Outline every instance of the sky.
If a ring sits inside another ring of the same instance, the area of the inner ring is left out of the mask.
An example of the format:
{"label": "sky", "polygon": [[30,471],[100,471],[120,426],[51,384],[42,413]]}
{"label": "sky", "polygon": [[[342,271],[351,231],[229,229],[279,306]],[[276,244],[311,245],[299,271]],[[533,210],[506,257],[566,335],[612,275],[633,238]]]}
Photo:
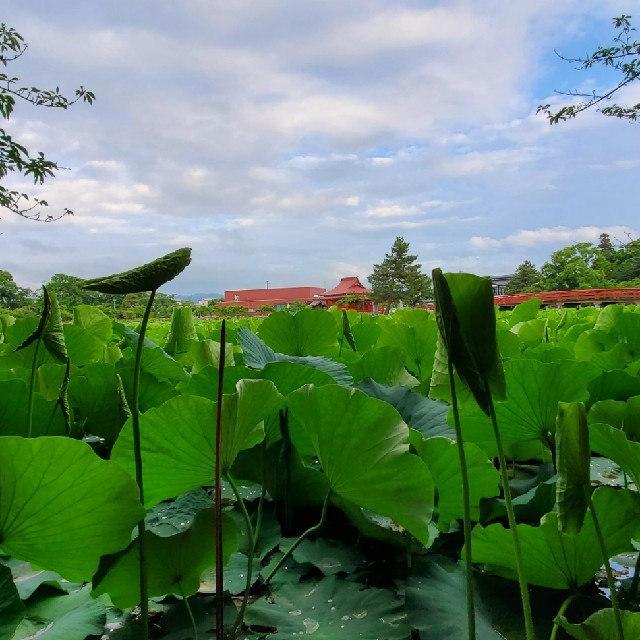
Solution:
{"label": "sky", "polygon": [[[600,91],[617,79],[599,69],[579,70],[556,55],[581,56],[612,42],[612,17],[633,12],[628,3],[611,0],[387,0],[233,0],[115,0],[87,1],[5,0],[0,20],[20,32],[30,48],[3,71],[29,85],[72,93],[81,85],[95,92],[97,102],[60,111],[18,103],[10,119],[0,125],[33,153],[41,151],[65,168],[40,188],[16,173],[3,179],[3,185],[46,199],[53,215],[69,207],[75,214],[49,224],[31,222],[0,210],[0,268],[9,271],[20,286],[36,288],[58,272],[88,278],[127,270],[183,246],[193,247],[192,264],[162,291],[183,294],[269,286],[335,286],[343,276],[357,275],[364,281],[401,235],[424,269],[495,275],[512,273],[526,258],[540,267],[554,251],[574,242],[595,241],[605,232],[621,243],[640,236],[637,208],[640,126],[590,112],[553,127],[536,111],[539,104],[563,105],[567,99],[555,91]],[[640,103],[640,82],[618,96],[621,103]]]}

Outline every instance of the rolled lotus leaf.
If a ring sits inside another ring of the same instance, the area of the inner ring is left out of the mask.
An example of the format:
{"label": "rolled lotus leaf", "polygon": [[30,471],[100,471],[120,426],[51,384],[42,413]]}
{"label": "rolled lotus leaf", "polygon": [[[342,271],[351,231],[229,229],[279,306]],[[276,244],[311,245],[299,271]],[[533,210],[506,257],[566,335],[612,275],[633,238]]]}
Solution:
{"label": "rolled lotus leaf", "polygon": [[151,262],[126,272],[84,281],[83,288],[109,294],[123,294],[157,290],[161,286],[173,279],[183,271],[191,263],[191,248],[186,247],[177,250]]}
{"label": "rolled lotus leaf", "polygon": [[440,269],[434,269],[432,275],[436,308],[436,317],[440,338],[431,383],[432,391],[447,375],[445,367],[446,359],[442,358],[442,347],[446,348],[447,358],[451,359],[459,376],[472,393],[478,405],[489,416],[492,399],[505,399],[505,378],[498,347],[493,293],[490,279],[469,274],[457,273],[443,274]]}
{"label": "rolled lotus leaf", "polygon": [[556,465],[558,476],[556,488],[559,530],[571,535],[576,535],[582,526],[588,505],[585,490],[590,491],[590,473],[591,451],[586,408],[582,402],[559,402],[555,437],[556,443]]}

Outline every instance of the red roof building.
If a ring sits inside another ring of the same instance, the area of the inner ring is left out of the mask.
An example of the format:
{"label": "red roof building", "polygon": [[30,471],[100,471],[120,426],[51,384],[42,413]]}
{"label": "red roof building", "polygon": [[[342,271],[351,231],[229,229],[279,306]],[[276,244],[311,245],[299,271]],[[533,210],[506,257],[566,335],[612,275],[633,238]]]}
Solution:
{"label": "red roof building", "polygon": [[218,302],[216,306],[223,306],[240,305],[246,307],[249,313],[254,313],[264,306],[269,305],[279,310],[294,302],[299,302],[311,305],[329,307],[346,298],[352,300],[348,303],[339,305],[340,307],[351,308],[361,311],[372,312],[372,302],[369,296],[372,292],[361,284],[357,276],[343,277],[338,285],[333,289],[329,291],[319,287],[290,287],[238,290],[227,290],[224,294],[224,301]]}
{"label": "red roof building", "polygon": [[222,306],[241,305],[246,307],[250,313],[256,312],[261,306],[268,305],[272,306],[277,310],[281,309],[294,302],[300,302],[309,304],[318,299],[321,295],[325,293],[325,289],[320,287],[283,287],[279,288],[274,288],[239,290],[229,290],[224,292],[224,301],[217,303],[217,306]]}
{"label": "red roof building", "polygon": [[[364,287],[357,276],[348,276],[342,278],[339,284],[333,289],[319,296],[320,300],[324,302],[329,307],[344,299],[354,299],[353,302],[339,305],[342,307],[355,309],[359,311],[370,312],[373,310],[373,304],[370,296],[373,291]],[[358,301],[353,298],[358,297]]]}

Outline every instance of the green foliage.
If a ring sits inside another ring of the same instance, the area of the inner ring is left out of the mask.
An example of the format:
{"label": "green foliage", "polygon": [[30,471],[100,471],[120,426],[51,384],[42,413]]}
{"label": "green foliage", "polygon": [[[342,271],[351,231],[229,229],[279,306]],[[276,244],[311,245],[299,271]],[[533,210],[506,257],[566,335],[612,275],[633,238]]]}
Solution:
{"label": "green foliage", "polygon": [[[614,613],[612,609],[601,609],[587,618],[585,621],[579,624],[571,624],[564,615],[559,618],[559,624],[571,637],[577,640],[615,640],[619,637],[616,632]],[[626,611],[621,611],[622,621],[622,626],[624,637],[628,639],[640,637],[640,612]]]}
{"label": "green foliage", "polygon": [[246,306],[238,304],[231,304],[233,305],[221,306],[215,306],[214,311],[217,316],[224,318],[235,318],[246,317],[248,314],[248,309]]}
{"label": "green foliage", "polygon": [[542,266],[541,273],[545,290],[566,290],[586,288],[602,288],[606,286],[606,280],[604,272],[598,260],[600,253],[591,243],[578,243],[552,253],[551,260]]}
{"label": "green foliage", "polygon": [[12,637],[14,631],[25,615],[25,608],[17,589],[13,581],[11,569],[0,564],[0,639],[4,640]]}
{"label": "green foliage", "polygon": [[188,350],[192,341],[197,341],[197,336],[193,320],[193,316],[191,307],[177,307],[173,309],[171,321],[171,328],[164,345],[164,351],[173,356],[177,354],[184,353]]}
{"label": "green foliage", "polygon": [[457,373],[473,395],[480,408],[488,415],[491,398],[500,399],[505,396],[505,380],[496,337],[495,315],[491,282],[489,278],[481,278],[468,274],[444,274],[437,268],[433,273],[437,309],[436,316],[440,332],[431,385],[431,397],[449,399],[447,357],[451,360]]}
{"label": "green foliage", "polygon": [[[437,555],[433,560],[419,561],[406,582],[406,600],[407,620],[411,626],[419,631],[421,638],[467,638],[467,620],[459,614],[465,607],[465,571],[462,566]],[[500,627],[493,622],[504,605],[489,592],[478,589],[476,601],[484,595],[486,602],[480,602],[476,613],[477,637],[482,640],[499,640],[506,637],[495,629]]]}
{"label": "green foliage", "polygon": [[[411,440],[420,456],[427,464],[433,476],[437,494],[437,525],[440,530],[447,531],[453,521],[463,518],[462,478],[456,446],[450,439],[442,437],[432,437]],[[499,475],[493,464],[482,450],[472,443],[464,443],[467,471],[475,479],[470,491],[471,518],[475,521],[480,520],[480,503],[483,498],[491,498],[499,495]]]}
{"label": "green foliage", "polygon": [[416,263],[417,256],[409,254],[409,243],[401,237],[397,237],[392,246],[390,254],[386,254],[384,260],[378,264],[374,264],[373,272],[368,278],[373,290],[373,299],[379,302],[384,302],[389,308],[392,303],[401,302],[406,305],[414,306],[422,303],[432,295],[431,284],[431,279],[421,271],[420,265]]}
{"label": "green foliage", "polygon": [[[95,99],[95,95],[81,86],[75,92],[75,96],[71,99],[64,96],[57,87],[53,90],[42,90],[32,86],[20,86],[20,79],[0,72],[0,116],[8,121],[18,99],[37,106],[66,109],[79,100],[91,104]],[[42,152],[33,155],[21,144],[15,141],[4,128],[0,128],[0,182],[11,171],[32,179],[35,184],[42,184],[49,178],[54,177],[59,168],[57,163],[46,158]],[[30,198],[27,194],[12,190],[0,184],[0,206],[28,219],[49,222],[72,213],[68,208],[57,217],[49,214],[42,218],[39,208],[47,206],[47,202],[37,198]],[[0,26],[0,62],[4,67],[20,58],[28,48],[21,34],[3,22]]]}
{"label": "green foliage", "polygon": [[635,122],[640,114],[640,104],[622,105],[617,104],[602,106],[623,88],[636,81],[640,76],[640,41],[632,39],[636,30],[631,24],[631,16],[624,15],[612,19],[614,28],[620,30],[613,38],[612,46],[600,47],[594,52],[583,58],[562,58],[578,68],[589,69],[600,65],[618,72],[618,79],[614,85],[600,94],[594,92],[585,94],[575,90],[565,95],[579,99],[573,104],[565,106],[554,112],[549,104],[538,106],[538,113],[543,112],[552,125],[575,117],[580,113],[588,109],[594,108],[604,115]]}
{"label": "green foliage", "polygon": [[106,622],[106,608],[103,603],[92,598],[88,586],[68,595],[56,595],[52,597],[33,598],[28,601],[27,606],[26,617],[17,629],[14,640],[19,640],[36,637],[43,640],[83,640],[87,637],[102,633]]}
{"label": "green foliage", "polygon": [[16,558],[28,560],[44,568],[56,571],[68,579],[80,581],[90,579],[96,569],[100,556],[120,549],[128,542],[132,526],[140,518],[142,510],[137,499],[137,490],[132,480],[117,464],[98,459],[87,444],[65,438],[35,438],[1,437],[0,442],[0,549]]}
{"label": "green foliage", "polygon": [[86,289],[104,293],[127,294],[149,291],[155,291],[160,287],[180,274],[191,263],[191,248],[181,248],[151,262],[128,271],[100,278],[85,280],[82,286]]}
{"label": "green foliage", "polygon": [[307,582],[303,585],[285,584],[274,595],[272,605],[262,599],[249,607],[247,613],[247,623],[257,628],[270,629],[276,628],[279,632],[273,637],[292,637],[309,634],[320,640],[351,640],[355,638],[375,638],[381,636],[389,640],[406,640],[409,630],[401,604],[387,591],[375,588],[362,589],[360,585],[343,581],[333,575],[316,582]]}
{"label": "green foliage", "polygon": [[335,322],[330,315],[306,308],[293,315],[284,311],[271,314],[260,324],[258,335],[267,345],[277,352],[293,356],[310,356],[329,355],[337,349],[338,343],[338,330]]}
{"label": "green foliage", "polygon": [[526,260],[518,266],[513,276],[505,288],[505,294],[514,294],[528,292],[535,292],[541,290],[541,282],[542,278],[540,273],[533,264],[528,260]]}
{"label": "green foliage", "polygon": [[0,308],[12,310],[21,307],[26,306],[29,302],[32,293],[30,290],[19,287],[15,282],[12,275],[8,271],[0,270]]}
{"label": "green foliage", "polygon": [[257,308],[257,312],[264,314],[269,314],[275,311],[275,307],[273,305],[269,304],[264,304]]}
{"label": "green foliage", "polygon": [[558,476],[556,487],[557,492],[558,522],[561,531],[574,535],[578,533],[583,523],[588,505],[585,492],[590,491],[590,468],[591,450],[589,444],[589,435],[586,410],[583,403],[566,403],[560,402],[558,406],[558,414],[555,439],[556,445],[556,464]]}
{"label": "green foliage", "polygon": [[[523,639],[519,590],[510,582],[516,574],[512,533],[505,528],[505,504],[497,490],[521,494],[513,504],[526,574],[532,583],[554,588],[557,598],[531,590],[539,637],[549,637],[551,619],[565,596],[588,597],[603,560],[591,516],[573,536],[558,529],[568,505],[556,482],[589,488],[585,459],[598,482],[618,485],[595,490],[593,500],[610,554],[632,552],[632,540],[640,535],[639,477],[640,405],[638,395],[640,315],[634,306],[564,311],[540,310],[536,299],[495,317],[490,288],[484,279],[453,273],[440,300],[445,333],[438,353],[436,316],[422,309],[403,309],[391,316],[304,310],[296,314],[274,313],[268,319],[229,319],[223,379],[221,461],[238,494],[223,482],[224,533],[238,549],[225,566],[225,590],[236,595],[253,584],[245,624],[239,626],[237,638],[313,633],[317,637],[409,637],[415,628],[424,636],[465,637],[464,577],[474,583],[477,637]],[[183,603],[172,597],[186,595],[202,638],[214,627],[211,570],[215,548],[211,518],[220,348],[220,321],[192,319],[186,307],[178,321],[149,323],[149,339],[105,315],[104,307],[76,306],[72,322],[61,326],[64,340],[45,343],[45,335],[61,336],[53,295],[45,319],[0,317],[0,548],[14,558],[0,557],[0,634],[20,624],[17,637],[81,638],[106,634],[103,599],[94,600],[58,575],[95,582],[94,596],[104,592],[117,605],[129,607],[140,603],[139,542],[144,541],[157,637],[193,638]],[[461,556],[462,472],[452,429],[447,422],[450,404],[424,396],[431,380],[440,392],[449,378],[441,379],[445,342],[461,361],[467,379],[491,370],[497,342],[508,349],[504,362],[505,397],[493,404],[510,457],[509,476],[498,485],[490,420],[455,374],[470,496],[469,520],[474,524],[472,569],[465,575],[458,563],[441,559],[438,549],[455,558]],[[138,415],[148,532],[131,536],[132,527],[144,515],[135,481],[133,413]],[[264,580],[300,535],[312,531],[267,585],[256,587],[257,571],[247,580],[251,552]],[[566,408],[558,402],[585,402],[590,444],[576,435]],[[113,635],[142,637],[134,616],[108,605],[109,624],[123,624]],[[68,357],[69,433],[88,442],[58,436],[67,433],[59,402],[66,369],[63,347]],[[136,304],[148,296],[131,292],[114,299]],[[595,250],[610,258],[623,249],[604,245]],[[32,402],[32,437],[26,439],[27,409]],[[573,473],[574,444],[581,462],[577,484]],[[137,409],[134,379],[136,361],[140,363]],[[587,625],[567,628],[572,634],[592,633]],[[251,525],[235,541],[237,522]],[[568,626],[580,622],[572,616],[558,619]],[[346,346],[350,329],[357,351]],[[228,627],[237,611],[225,611]]]}
{"label": "green foliage", "polygon": [[[552,512],[545,515],[538,526],[523,524],[518,525],[528,583],[555,589],[573,589],[592,581],[594,573],[602,566],[602,558],[591,518],[587,518],[576,536],[559,531],[557,514]],[[594,492],[593,499],[607,544],[608,551],[611,556],[633,550],[631,540],[640,534],[640,504],[636,494],[626,490],[618,491],[609,487],[601,487]],[[496,574],[512,578],[516,574],[511,534],[500,524],[493,524],[486,527],[476,526],[473,531],[473,561],[490,564]]]}
{"label": "green foliage", "polygon": [[[161,536],[149,531],[145,532],[148,559],[147,566],[149,573],[149,597],[158,597],[167,594],[190,596],[197,592],[200,586],[200,577],[204,570],[215,566],[215,526],[213,509],[199,509],[192,524],[188,529],[170,536]],[[139,569],[139,541],[135,538],[123,552],[103,558],[99,569],[93,580],[93,597],[108,593],[114,605],[123,609],[135,606],[139,601],[139,591],[137,583],[137,573]],[[234,522],[227,516],[224,521],[223,532],[223,556],[226,564],[231,554],[238,549],[239,531]]]}

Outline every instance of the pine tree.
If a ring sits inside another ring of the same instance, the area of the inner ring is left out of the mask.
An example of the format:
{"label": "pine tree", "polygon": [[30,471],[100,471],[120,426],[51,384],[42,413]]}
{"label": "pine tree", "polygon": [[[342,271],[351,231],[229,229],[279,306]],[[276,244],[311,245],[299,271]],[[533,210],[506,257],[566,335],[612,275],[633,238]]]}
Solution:
{"label": "pine tree", "polygon": [[529,260],[526,260],[518,266],[514,275],[505,288],[505,293],[510,294],[515,294],[525,292],[535,292],[541,290],[541,274]]}
{"label": "pine tree", "polygon": [[374,264],[373,272],[368,279],[373,290],[373,299],[378,302],[384,302],[388,309],[393,303],[400,302],[406,305],[413,306],[420,304],[432,296],[431,281],[430,277],[422,272],[420,265],[416,263],[417,256],[409,254],[409,243],[405,241],[403,237],[397,237],[394,242],[390,254],[386,254],[384,260],[379,264]]}

